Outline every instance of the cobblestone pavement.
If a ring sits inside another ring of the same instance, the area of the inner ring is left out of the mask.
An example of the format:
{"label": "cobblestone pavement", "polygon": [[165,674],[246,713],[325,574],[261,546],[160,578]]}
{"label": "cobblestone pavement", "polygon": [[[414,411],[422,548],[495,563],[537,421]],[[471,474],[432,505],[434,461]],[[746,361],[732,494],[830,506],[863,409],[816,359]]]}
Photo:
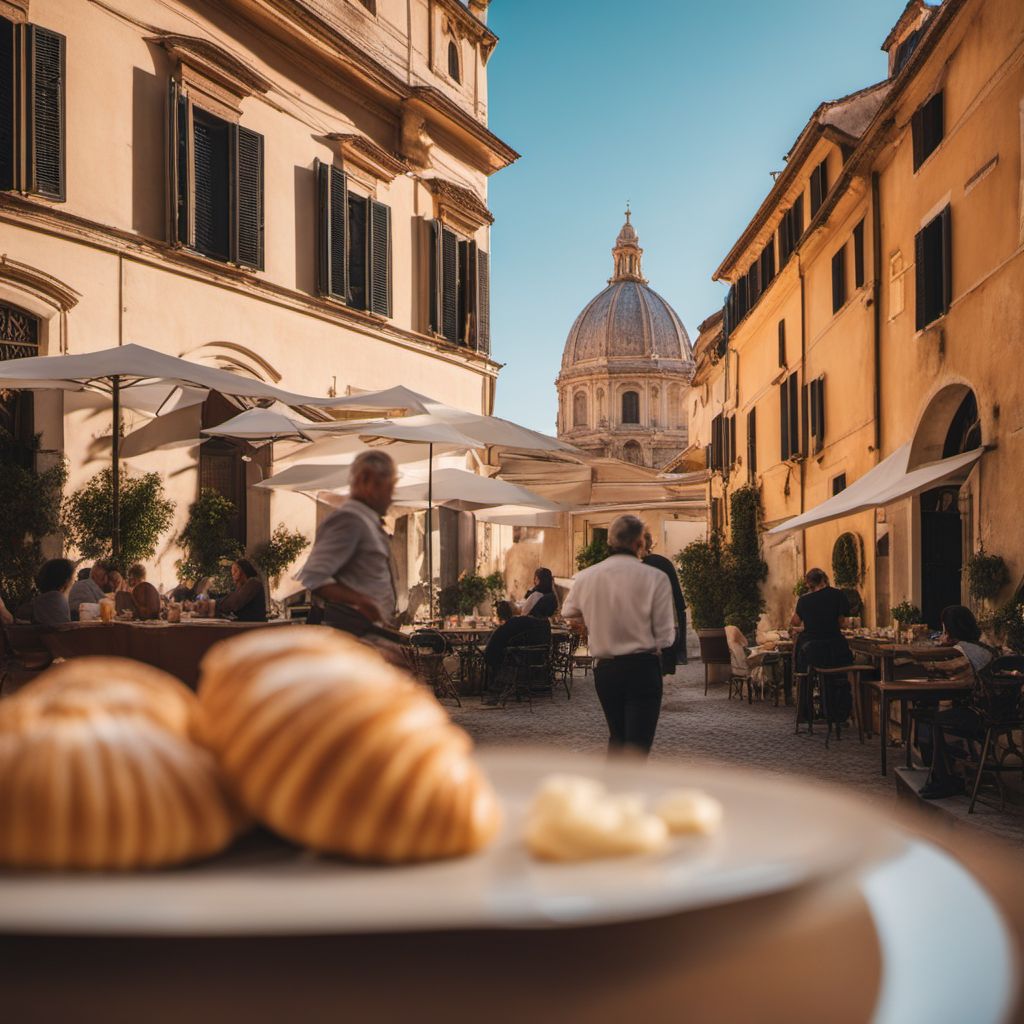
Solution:
{"label": "cobblestone pavement", "polygon": [[[651,759],[687,764],[697,761],[744,766],[768,773],[793,773],[805,778],[841,785],[890,810],[896,800],[893,768],[903,763],[903,750],[890,750],[890,774],[884,778],[880,773],[878,737],[859,744],[856,731],[844,730],[842,739],[826,750],[824,726],[816,727],[813,735],[794,733],[794,708],[726,699],[726,684],[714,684],[706,698],[703,692],[703,665],[693,658],[666,682],[662,710]],[[600,753],[606,748],[607,730],[593,684],[593,675],[577,672],[571,701],[557,693],[554,701],[538,697],[532,713],[527,706],[510,704],[506,709],[483,708],[476,697],[465,698],[461,709],[453,708],[453,717],[481,744],[538,744],[587,753]],[[963,823],[968,828],[978,828],[1024,846],[1024,808],[1017,806],[1002,812],[981,808]]]}

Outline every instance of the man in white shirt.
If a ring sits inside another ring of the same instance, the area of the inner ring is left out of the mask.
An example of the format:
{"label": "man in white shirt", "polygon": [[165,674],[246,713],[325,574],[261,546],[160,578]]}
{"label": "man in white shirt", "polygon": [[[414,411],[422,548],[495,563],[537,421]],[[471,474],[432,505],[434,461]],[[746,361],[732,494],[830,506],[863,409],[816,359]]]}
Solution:
{"label": "man in white shirt", "polygon": [[672,645],[676,636],[671,587],[664,573],[642,563],[644,523],[638,516],[624,515],[614,520],[609,529],[610,557],[578,573],[562,608],[563,617],[582,619],[587,626],[589,651],[595,659],[595,683],[609,729],[609,752],[629,747],[649,752],[655,735],[662,698],[661,650]]}
{"label": "man in white shirt", "polygon": [[93,566],[88,577],[76,581],[72,586],[68,595],[68,602],[70,609],[71,619],[77,621],[79,617],[79,608],[82,603],[99,603],[106,595],[103,588],[107,582],[107,565],[103,562],[97,561]]}

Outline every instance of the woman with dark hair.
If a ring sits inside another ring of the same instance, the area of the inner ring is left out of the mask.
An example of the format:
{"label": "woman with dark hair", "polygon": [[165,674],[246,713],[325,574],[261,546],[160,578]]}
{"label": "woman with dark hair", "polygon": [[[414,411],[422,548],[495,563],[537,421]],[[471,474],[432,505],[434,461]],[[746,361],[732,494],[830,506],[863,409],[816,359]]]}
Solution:
{"label": "woman with dark hair", "polygon": [[[965,787],[962,779],[952,774],[946,741],[947,733],[969,740],[979,740],[984,733],[983,721],[979,712],[967,705],[936,711],[932,725],[932,743],[931,768],[928,781],[919,794],[924,799],[938,799],[963,793]],[[978,673],[987,667],[996,655],[995,651],[980,643],[981,632],[973,613],[965,606],[948,606],[941,612],[940,620],[943,630],[939,643],[956,648],[963,657],[943,664],[943,672],[955,680],[962,680],[978,686]]]}
{"label": "woman with dark hair", "polygon": [[267,619],[265,592],[257,570],[250,560],[241,558],[231,564],[231,576],[236,588],[226,597],[217,601],[216,609],[219,616],[225,617],[229,615],[239,621],[263,622]]}
{"label": "woman with dark hair", "polygon": [[68,600],[68,593],[74,580],[74,564],[67,559],[59,558],[46,561],[38,572],[35,583],[39,593],[33,597],[31,606],[33,623],[47,627],[60,625],[71,621],[71,612]]}
{"label": "woman with dark hair", "polygon": [[528,590],[520,607],[520,614],[541,618],[551,619],[558,611],[558,601],[554,589],[553,573],[548,568],[540,567],[534,573],[534,586]]}

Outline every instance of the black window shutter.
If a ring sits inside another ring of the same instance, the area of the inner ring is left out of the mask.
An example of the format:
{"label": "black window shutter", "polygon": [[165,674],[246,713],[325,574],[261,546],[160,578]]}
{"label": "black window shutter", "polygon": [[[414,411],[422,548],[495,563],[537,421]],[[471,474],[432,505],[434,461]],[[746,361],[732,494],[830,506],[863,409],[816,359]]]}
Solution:
{"label": "black window shutter", "polygon": [[264,139],[262,135],[240,126],[236,126],[235,153],[236,178],[235,183],[236,212],[235,225],[236,263],[257,270],[264,270]]}
{"label": "black window shutter", "polygon": [[441,298],[441,333],[450,343],[457,344],[459,339],[458,316],[459,299],[458,292],[458,242],[456,234],[443,227],[441,243],[441,275],[442,279]]}
{"label": "black window shutter", "polygon": [[355,309],[368,309],[368,287],[369,199],[346,191],[346,208],[347,212],[346,233],[346,272],[344,282],[346,302]]}
{"label": "black window shutter", "polygon": [[208,114],[192,111],[194,184],[191,195],[194,211],[194,245],[197,250],[212,257],[228,261],[232,256],[231,232],[232,212],[231,165],[231,126],[221,119]]}
{"label": "black window shutter", "polygon": [[792,209],[792,229],[791,234],[792,244],[792,248],[795,249],[803,235],[804,227],[804,195],[802,192],[797,198]]}
{"label": "black window shutter", "polygon": [[854,278],[855,288],[859,288],[863,286],[865,282],[865,260],[864,237],[864,221],[862,220],[855,226],[853,234],[854,246]]}
{"label": "black window shutter", "polygon": [[442,280],[442,241],[443,229],[440,221],[433,219],[430,223],[429,296],[429,329],[436,333],[441,334]]}
{"label": "black window shutter", "polygon": [[371,199],[370,207],[370,311],[385,317],[392,316],[391,221],[391,208],[384,204]]}
{"label": "black window shutter", "polygon": [[783,215],[779,227],[779,238],[780,268],[786,264],[792,251],[791,230],[792,222],[791,211],[786,211]]}
{"label": "black window shutter", "polygon": [[458,305],[457,318],[459,343],[468,346],[471,342],[471,316],[472,312],[474,283],[473,278],[473,243],[466,240],[458,240],[457,244],[458,264]]}
{"label": "black window shutter", "polygon": [[326,280],[327,293],[343,301],[348,301],[349,256],[348,243],[349,230],[348,225],[349,207],[346,175],[336,167],[330,166],[328,170],[328,203],[329,217],[326,243],[329,248],[329,275]]}
{"label": "black window shutter", "polygon": [[845,245],[834,254],[832,261],[832,305],[833,313],[839,312],[845,302]]}
{"label": "black window shutter", "polygon": [[780,402],[780,431],[781,435],[780,456],[783,461],[787,460],[791,455],[789,425],[790,421],[789,404],[789,389],[787,380],[782,383],[779,388]]}
{"label": "black window shutter", "polygon": [[316,194],[316,279],[317,295],[326,296],[330,294],[331,258],[330,233],[331,217],[330,177],[332,168],[317,158],[314,162],[314,170]]}
{"label": "black window shutter", "polygon": [[915,234],[915,323],[917,331],[923,329],[927,325],[926,304],[925,242],[925,228]]}
{"label": "black window shutter", "polygon": [[952,300],[952,256],[951,233],[951,207],[947,205],[940,215],[940,219],[942,235],[942,279],[941,312],[945,313],[950,307]]}
{"label": "black window shutter", "polygon": [[754,479],[757,469],[756,413],[756,408],[750,411],[747,416],[747,456],[748,476],[750,480]]}
{"label": "black window shutter", "polygon": [[[799,421],[800,425],[800,442],[797,450],[800,455],[806,456],[809,450],[809,410],[808,406],[809,392],[808,384],[799,389],[800,413]],[[796,430],[797,418],[797,402],[798,396],[797,377],[795,373],[791,378],[793,385],[791,410],[793,417],[793,429]]]}
{"label": "black window shutter", "polygon": [[923,128],[925,151],[926,156],[935,150],[942,141],[944,134],[944,104],[943,93],[940,91],[933,96],[924,107]]}
{"label": "black window shutter", "polygon": [[815,420],[816,424],[815,441],[815,451],[820,452],[824,446],[825,434],[825,405],[824,376],[817,378],[815,391],[816,399],[816,413]]}
{"label": "black window shutter", "polygon": [[736,425],[736,415],[729,418],[729,458],[728,462],[729,466],[735,465],[737,454]]}
{"label": "black window shutter", "polygon": [[780,368],[786,367],[786,341],[785,320],[780,320],[778,324],[778,363]]}
{"label": "black window shutter", "polygon": [[29,82],[28,95],[29,191],[62,201],[65,197],[65,107],[66,41],[64,35],[30,24],[27,34]]}
{"label": "black window shutter", "polygon": [[178,82],[171,78],[169,89],[167,136],[168,212],[168,240],[173,245],[190,246],[194,243],[189,231],[190,218],[189,144],[190,100],[181,91]]}
{"label": "black window shutter", "polygon": [[924,159],[923,109],[919,109],[913,113],[911,119],[913,162],[913,168],[915,172],[920,166]]}
{"label": "black window shutter", "polygon": [[476,347],[477,351],[485,355],[490,355],[490,318],[489,253],[478,249],[476,254],[477,282]]}
{"label": "black window shutter", "polygon": [[0,18],[0,190],[12,190],[15,186],[15,59],[15,25],[7,19]]}

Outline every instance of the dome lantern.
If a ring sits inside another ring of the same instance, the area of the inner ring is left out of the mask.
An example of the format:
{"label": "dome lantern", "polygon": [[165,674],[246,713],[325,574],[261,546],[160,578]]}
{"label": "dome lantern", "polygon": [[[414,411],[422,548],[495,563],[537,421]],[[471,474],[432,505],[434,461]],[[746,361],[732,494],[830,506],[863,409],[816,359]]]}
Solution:
{"label": "dome lantern", "polygon": [[630,280],[646,284],[646,279],[642,276],[641,261],[643,250],[639,245],[638,235],[631,223],[631,213],[628,201],[625,213],[626,220],[619,233],[612,251],[614,266],[613,276],[609,280],[609,284],[619,281]]}

